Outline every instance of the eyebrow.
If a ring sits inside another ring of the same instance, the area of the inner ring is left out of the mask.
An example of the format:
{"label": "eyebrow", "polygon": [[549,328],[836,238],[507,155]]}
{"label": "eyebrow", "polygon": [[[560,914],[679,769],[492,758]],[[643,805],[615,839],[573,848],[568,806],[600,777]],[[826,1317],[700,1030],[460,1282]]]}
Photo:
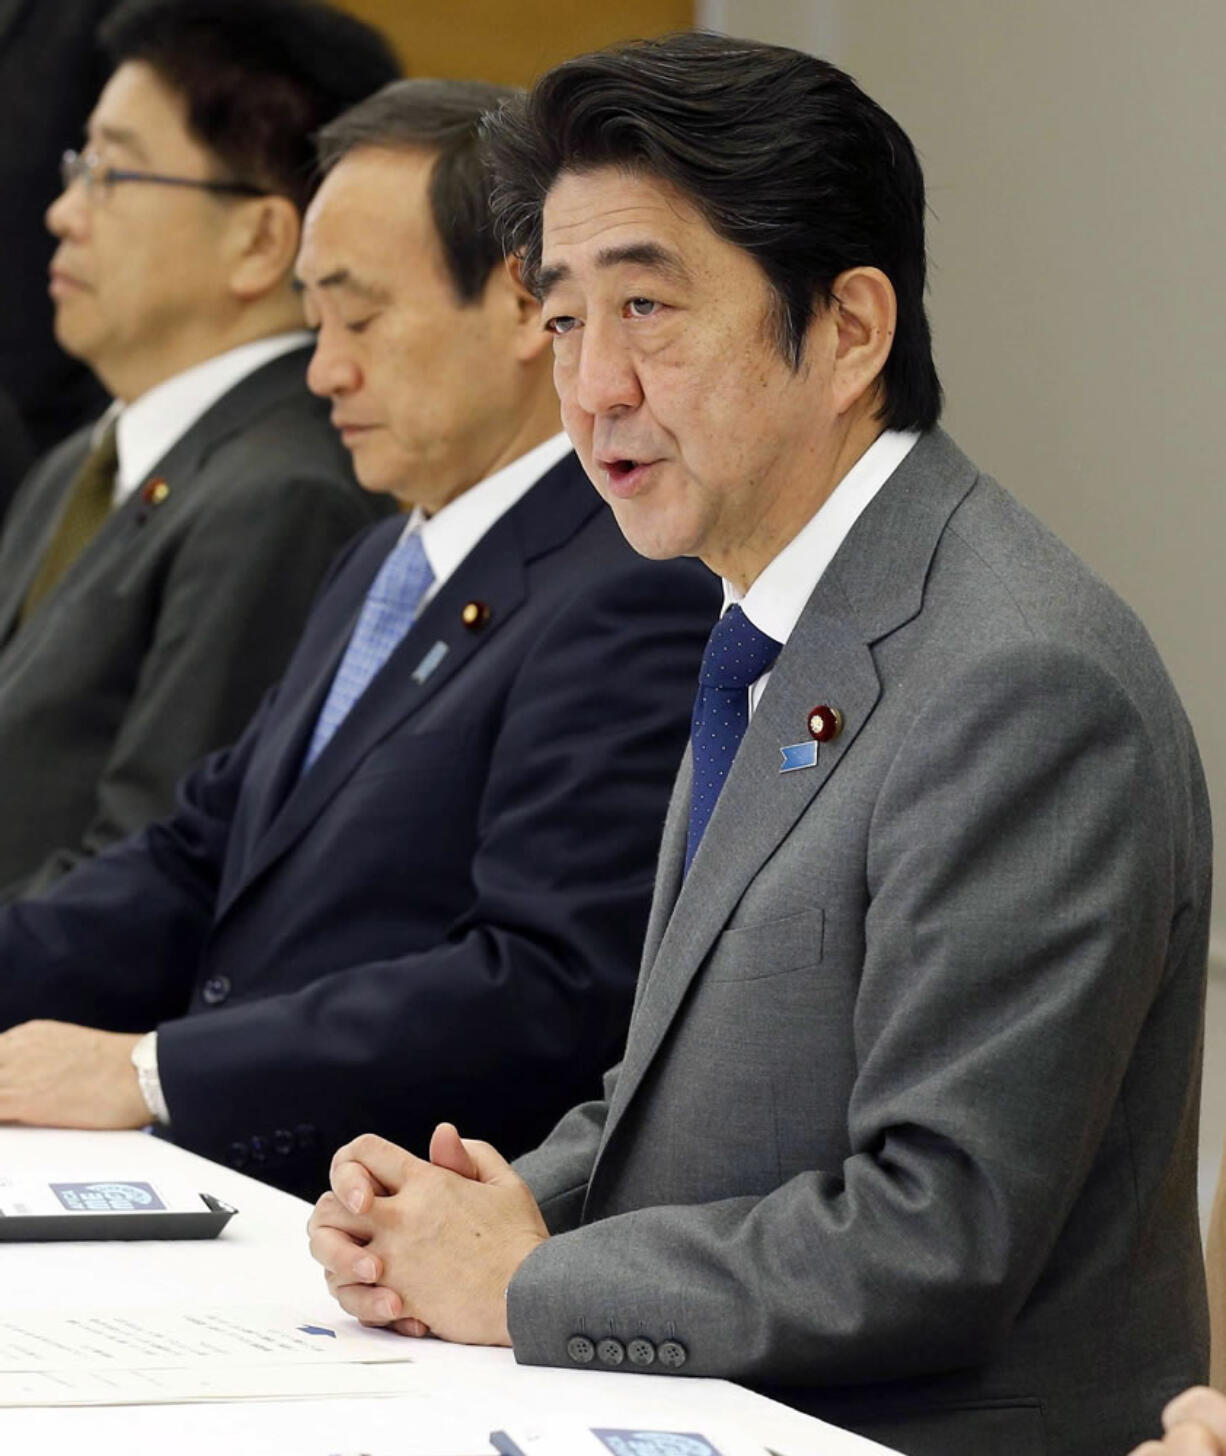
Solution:
{"label": "eyebrow", "polygon": [[[655,271],[680,284],[690,283],[692,274],[678,254],[654,242],[637,242],[602,249],[596,254],[595,263],[598,269],[607,269],[624,265],[640,266]],[[544,267],[539,271],[536,282],[536,293],[539,300],[560,284],[569,281],[573,276],[572,270],[565,263]]]}
{"label": "eyebrow", "polygon": [[148,161],[150,156],[137,134],[132,129],[106,124],[101,124],[92,129],[94,136],[109,145],[123,147],[130,151],[137,160]]}
{"label": "eyebrow", "polygon": [[381,286],[365,282],[355,277],[348,268],[341,267],[319,279],[313,286],[297,275],[292,279],[292,286],[295,292],[302,293],[310,286],[322,289],[335,289],[342,288],[370,302],[381,304],[387,303],[391,296],[388,290]]}

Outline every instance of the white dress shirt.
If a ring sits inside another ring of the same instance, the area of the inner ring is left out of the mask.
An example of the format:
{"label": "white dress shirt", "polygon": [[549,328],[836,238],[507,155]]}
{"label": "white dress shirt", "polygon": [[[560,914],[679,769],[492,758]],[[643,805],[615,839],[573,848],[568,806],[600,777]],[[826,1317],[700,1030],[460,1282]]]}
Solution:
{"label": "white dress shirt", "polygon": [[572,450],[571,443],[565,433],[558,433],[462,493],[429,517],[419,506],[412,511],[401,538],[420,532],[425,553],[433,574],[433,582],[421,600],[421,608],[437,593],[487,531],[545,474]]}
{"label": "white dress shirt", "polygon": [[314,344],[314,336],[307,330],[295,330],[262,338],[230,349],[155,385],[128,405],[116,399],[94,429],[95,444],[112,420],[117,420],[116,441],[119,463],[114,486],[113,506],[117,508],[145,481],[152,469],[212,405],[250,374],[285,353]]}
{"label": "white dress shirt", "polygon": [[[420,605],[424,605],[451,576],[482,537],[523,495],[573,448],[566,434],[558,433],[466,491],[428,518],[419,507],[413,510],[399,540],[419,531],[434,578]],[[171,1121],[161,1084],[157,1061],[157,1031],[145,1034],[133,1049],[132,1062],[137,1071],[141,1092],[151,1117],[165,1126]]]}
{"label": "white dress shirt", "polygon": [[[731,583],[724,579],[724,610],[737,603],[753,626],[782,644],[787,642],[818,582],[860,515],[918,441],[918,432],[884,431],[849,471],[810,520],[765,567],[742,597]],[[752,716],[769,679],[768,671],[749,687],[749,711]]]}

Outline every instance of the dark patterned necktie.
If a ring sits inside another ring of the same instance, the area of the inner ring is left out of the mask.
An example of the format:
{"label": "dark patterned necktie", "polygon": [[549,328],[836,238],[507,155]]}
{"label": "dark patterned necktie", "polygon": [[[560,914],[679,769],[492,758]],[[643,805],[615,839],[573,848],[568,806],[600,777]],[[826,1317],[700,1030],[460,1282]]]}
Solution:
{"label": "dark patterned necktie", "polygon": [[65,503],[46,551],[28,590],[20,615],[22,624],[55,588],[66,573],[90,543],[112,509],[115,477],[118,467],[116,421],[112,420],[98,443],[86,457],[66,496]]}
{"label": "dark patterned necktie", "polygon": [[782,645],[753,626],[739,606],[732,606],[717,622],[708,640],[699,675],[699,690],[693,711],[691,735],[693,783],[685,862],[687,874],[748,724],[748,688],[772,666]]}

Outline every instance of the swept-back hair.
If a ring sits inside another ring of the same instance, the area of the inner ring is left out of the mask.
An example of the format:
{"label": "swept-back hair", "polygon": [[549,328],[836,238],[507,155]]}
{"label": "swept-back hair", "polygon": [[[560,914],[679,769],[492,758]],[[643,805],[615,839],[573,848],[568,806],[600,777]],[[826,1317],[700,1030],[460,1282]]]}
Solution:
{"label": "swept-back hair", "polygon": [[941,397],[925,310],[924,183],[915,150],[899,125],[843,72],[825,61],[790,49],[702,32],[688,32],[616,47],[569,60],[545,74],[524,100],[505,104],[486,126],[496,176],[495,215],[505,248],[521,255],[530,285],[540,269],[543,201],[560,174],[611,166],[658,178],[689,199],[719,236],[748,253],[760,265],[773,293],[777,346],[793,368],[799,368],[813,311],[832,302],[836,277],[856,266],[877,266],[889,277],[899,301],[896,334],[884,371],[881,419],[890,428],[929,429],[940,415]]}
{"label": "swept-back hair", "polygon": [[167,86],[185,99],[189,132],[211,153],[226,178],[289,197],[302,210],[316,182],[313,134],[335,116],[401,74],[399,62],[382,33],[354,17],[316,0],[124,0],[99,27],[99,41],[113,67],[132,60],[147,63]]}
{"label": "swept-back hair", "polygon": [[434,154],[428,193],[432,220],[458,301],[475,303],[482,295],[491,271],[505,259],[494,225],[491,204],[491,177],[481,123],[485,113],[522,95],[517,89],[480,82],[413,79],[391,84],[324,127],[317,138],[319,165],[325,175],[346,155],[361,148],[420,150]]}

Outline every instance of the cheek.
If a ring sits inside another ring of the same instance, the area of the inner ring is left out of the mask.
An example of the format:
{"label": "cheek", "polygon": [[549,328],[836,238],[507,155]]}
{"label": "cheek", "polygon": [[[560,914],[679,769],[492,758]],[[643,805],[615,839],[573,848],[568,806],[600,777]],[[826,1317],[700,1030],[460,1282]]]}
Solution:
{"label": "cheek", "polygon": [[561,418],[564,429],[581,458],[585,461],[589,460],[594,421],[591,415],[577,406],[572,400],[562,397],[560,401],[561,405]]}

